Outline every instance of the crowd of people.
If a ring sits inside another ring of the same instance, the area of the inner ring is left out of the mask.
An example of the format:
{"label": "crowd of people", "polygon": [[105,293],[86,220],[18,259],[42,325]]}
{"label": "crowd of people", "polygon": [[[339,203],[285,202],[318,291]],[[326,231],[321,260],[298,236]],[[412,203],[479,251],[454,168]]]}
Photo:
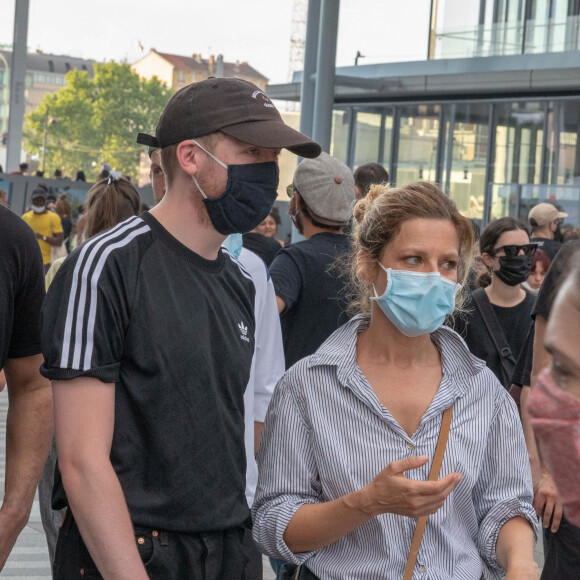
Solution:
{"label": "crowd of people", "polygon": [[[131,181],[103,174],[90,190],[76,225],[65,194],[54,200],[43,186],[32,191],[29,210],[21,217],[0,206],[0,358],[10,398],[7,431],[6,493],[0,512],[0,570],[27,520],[37,485],[54,578],[147,578],[262,579],[264,553],[280,580],[299,579],[539,578],[533,542],[544,541],[543,579],[574,578],[580,569],[580,374],[576,353],[580,342],[580,241],[561,242],[561,224],[570,216],[549,202],[532,207],[526,225],[509,216],[491,221],[481,232],[436,185],[422,181],[393,187],[383,166],[370,162],[352,171],[311,139],[286,125],[267,96],[246,80],[210,79],[181,88],[167,103],[153,135],[139,134],[136,141],[148,148],[155,206],[146,212]],[[279,240],[278,157],[282,148],[302,157],[288,189],[290,218],[303,241]]]}

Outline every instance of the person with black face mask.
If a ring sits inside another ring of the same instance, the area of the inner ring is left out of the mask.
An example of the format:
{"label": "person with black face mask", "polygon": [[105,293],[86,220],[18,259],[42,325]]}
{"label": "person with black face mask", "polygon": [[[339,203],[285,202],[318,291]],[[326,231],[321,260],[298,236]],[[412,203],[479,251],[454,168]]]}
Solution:
{"label": "person with black face mask", "polygon": [[473,354],[485,361],[506,389],[510,388],[514,366],[526,338],[531,322],[531,312],[534,302],[534,296],[523,289],[521,284],[527,280],[531,270],[533,256],[537,248],[536,244],[530,243],[528,232],[523,224],[512,218],[506,217],[492,221],[483,231],[479,241],[482,260],[490,273],[491,283],[484,289],[475,290],[465,305],[466,314],[454,321],[455,330],[461,334]]}
{"label": "person with black face mask", "polygon": [[528,215],[528,219],[531,230],[531,241],[538,244],[538,248],[544,251],[553,260],[562,246],[563,237],[560,227],[564,220],[569,214],[559,211],[557,207],[550,203],[540,203],[532,207]]}
{"label": "person with black face mask", "polygon": [[245,494],[246,466],[244,399],[256,346],[255,287],[250,273],[221,245],[228,234],[249,232],[270,213],[278,184],[278,155],[283,147],[303,157],[316,157],[322,150],[317,143],[286,125],[270,99],[254,84],[235,78],[211,78],[177,90],[165,107],[153,135],[138,134],[138,143],[159,149],[166,189],[163,199],[150,211],[132,217],[86,241],[65,260],[52,283],[43,306],[43,348],[45,359],[41,372],[53,381],[57,449],[68,511],[60,530],[56,553],[55,578],[74,578],[81,574],[95,578],[220,578],[238,580],[246,579],[246,552],[242,545],[251,521]]}

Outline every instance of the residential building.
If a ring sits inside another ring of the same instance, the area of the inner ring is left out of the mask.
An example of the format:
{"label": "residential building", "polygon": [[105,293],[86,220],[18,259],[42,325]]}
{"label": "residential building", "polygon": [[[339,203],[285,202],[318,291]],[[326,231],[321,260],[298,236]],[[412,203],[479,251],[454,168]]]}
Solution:
{"label": "residential building", "polygon": [[[364,162],[375,161],[386,167],[394,184],[423,179],[439,183],[463,213],[484,223],[494,218],[509,215],[525,220],[530,207],[541,201],[550,200],[561,206],[571,216],[565,221],[577,228],[580,224],[580,0],[433,0],[424,61],[362,65],[337,68],[334,95],[332,135],[330,153],[355,168]],[[296,101],[300,99],[301,72],[294,74],[292,84],[269,85],[267,93],[273,99]]]}
{"label": "residential building", "polygon": [[176,90],[193,82],[204,80],[211,76],[241,78],[256,84],[260,89],[265,90],[267,85],[268,79],[252,67],[246,62],[224,62],[221,56],[216,57],[212,55],[207,59],[203,59],[198,53],[191,56],[183,56],[159,52],[152,48],[150,52],[132,65],[132,70],[142,78],[149,79],[155,76],[167,86]]}
{"label": "residential building", "polygon": [[[66,84],[65,76],[68,71],[73,69],[86,70],[92,78],[94,61],[63,55],[52,55],[38,51],[28,53],[27,58],[25,85],[26,100],[25,109],[26,115],[38,106],[46,94],[58,91]],[[0,50],[0,134],[7,132],[9,109],[9,88],[10,84],[9,69],[12,58],[12,51]]]}

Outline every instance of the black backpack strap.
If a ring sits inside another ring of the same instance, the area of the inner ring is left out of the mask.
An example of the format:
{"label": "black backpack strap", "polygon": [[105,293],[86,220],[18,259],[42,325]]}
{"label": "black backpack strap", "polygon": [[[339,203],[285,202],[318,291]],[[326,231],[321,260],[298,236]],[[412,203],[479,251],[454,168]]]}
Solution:
{"label": "black backpack strap", "polygon": [[499,355],[504,377],[503,386],[509,389],[513,372],[516,364],[516,361],[512,353],[499,322],[491,304],[484,289],[481,288],[474,291],[472,295],[475,304],[480,312],[487,330]]}

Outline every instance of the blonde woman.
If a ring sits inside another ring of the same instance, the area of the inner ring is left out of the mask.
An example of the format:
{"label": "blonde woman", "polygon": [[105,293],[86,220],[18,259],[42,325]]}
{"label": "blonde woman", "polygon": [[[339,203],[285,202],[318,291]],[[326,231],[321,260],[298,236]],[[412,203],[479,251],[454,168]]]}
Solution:
{"label": "blonde woman", "polygon": [[[396,189],[376,186],[355,206],[353,235],[354,253],[352,267],[359,294],[357,304],[361,313],[339,329],[313,354],[294,365],[277,385],[265,424],[259,459],[260,476],[253,510],[255,538],[264,553],[302,567],[299,578],[342,579],[403,579],[416,526],[415,517],[429,516],[416,559],[409,567],[413,578],[491,578],[538,579],[533,553],[536,516],[532,507],[531,477],[523,435],[515,403],[483,363],[471,355],[459,335],[441,324],[455,308],[456,296],[468,273],[473,241],[471,224],[435,185],[416,183]],[[427,481],[445,413],[451,407],[452,418],[438,479]]]}

